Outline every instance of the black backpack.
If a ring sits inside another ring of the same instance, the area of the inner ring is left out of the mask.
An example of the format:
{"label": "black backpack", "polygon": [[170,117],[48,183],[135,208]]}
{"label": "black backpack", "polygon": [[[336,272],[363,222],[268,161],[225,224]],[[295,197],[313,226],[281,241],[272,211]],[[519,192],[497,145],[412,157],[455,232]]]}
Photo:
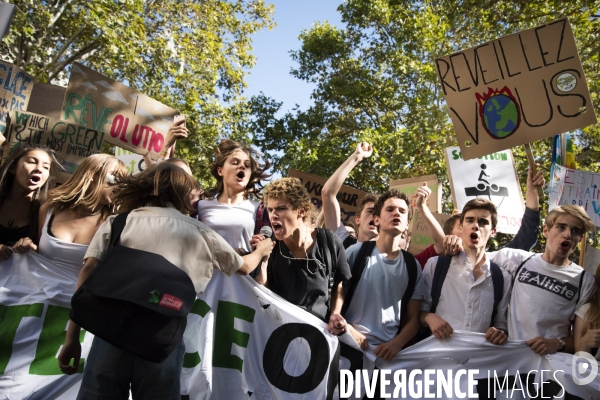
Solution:
{"label": "black backpack", "polygon": [[196,298],[196,293],[193,283],[187,274],[160,255],[122,246],[118,242],[126,222],[127,214],[121,214],[116,217],[112,224],[110,242],[107,256],[73,295],[70,314],[71,320],[108,343],[148,361],[159,363],[163,361],[180,345],[186,326],[188,314]]}
{"label": "black backpack", "polygon": [[[438,258],[432,282],[431,292],[432,300],[431,307],[429,312],[435,313],[441,294],[442,287],[448,272],[452,258],[452,256],[439,255]],[[500,267],[494,263],[490,263],[490,269],[494,293],[494,298],[493,309],[490,324],[491,327],[497,314],[498,306],[503,297],[504,285],[504,278]],[[419,341],[431,335],[429,328],[422,328],[419,334]]]}
{"label": "black backpack", "polygon": [[[377,243],[374,241],[367,241],[362,243],[354,262],[354,266],[352,269],[352,276],[347,287],[341,314],[344,316],[348,310],[357,286],[361,278],[370,256]],[[401,250],[403,256],[406,263],[409,280],[406,290],[401,301],[401,321],[398,330],[398,334],[403,327],[406,321],[406,314],[409,301],[414,293],[418,271],[417,262],[413,255],[407,251]]]}

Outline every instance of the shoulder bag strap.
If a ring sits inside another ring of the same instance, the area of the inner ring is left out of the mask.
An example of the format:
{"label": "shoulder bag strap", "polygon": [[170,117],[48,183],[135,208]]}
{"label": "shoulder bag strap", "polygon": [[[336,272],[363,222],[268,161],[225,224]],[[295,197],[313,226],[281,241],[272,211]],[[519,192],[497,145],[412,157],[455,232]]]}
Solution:
{"label": "shoulder bag strap", "polygon": [[352,269],[352,276],[350,280],[349,288],[345,295],[344,302],[342,309],[342,316],[346,313],[351,301],[355,290],[359,282],[363,272],[365,268],[369,258],[375,246],[375,241],[367,241],[362,243],[360,250],[359,250]]}
{"label": "shoulder bag strap", "polygon": [[494,321],[497,314],[499,304],[502,299],[503,295],[504,285],[504,278],[501,270],[499,266],[494,263],[490,263],[490,268],[492,279],[494,294],[494,300],[493,309],[492,313],[490,326],[493,326]]}
{"label": "shoulder bag strap", "polygon": [[431,307],[429,312],[435,313],[441,294],[442,287],[450,266],[450,264],[452,257],[443,255],[439,255],[438,258],[433,278],[431,291],[432,301]]}

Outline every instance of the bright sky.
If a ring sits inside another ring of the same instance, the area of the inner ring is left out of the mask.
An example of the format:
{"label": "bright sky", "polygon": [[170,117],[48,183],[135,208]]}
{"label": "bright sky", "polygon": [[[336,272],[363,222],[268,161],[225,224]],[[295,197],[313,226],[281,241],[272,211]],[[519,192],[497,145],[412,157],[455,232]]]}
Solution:
{"label": "bright sky", "polygon": [[257,63],[246,79],[248,87],[243,95],[249,98],[262,92],[267,96],[284,103],[280,113],[291,109],[298,103],[302,109],[307,109],[312,103],[310,96],[313,88],[312,84],[295,78],[290,75],[290,70],[297,65],[292,61],[289,52],[300,48],[301,44],[298,37],[302,29],[310,29],[315,21],[322,22],[326,20],[331,24],[339,27],[343,26],[340,15],[336,10],[343,0],[271,0],[267,3],[274,4],[275,10],[273,18],[277,25],[272,31],[262,30],[253,36],[253,53],[257,59]]}

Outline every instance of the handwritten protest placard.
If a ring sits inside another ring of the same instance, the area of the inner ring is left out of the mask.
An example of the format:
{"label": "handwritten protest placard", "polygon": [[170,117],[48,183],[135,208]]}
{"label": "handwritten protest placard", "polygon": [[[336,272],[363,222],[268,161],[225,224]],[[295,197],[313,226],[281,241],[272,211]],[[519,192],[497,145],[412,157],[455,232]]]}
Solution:
{"label": "handwritten protest placard", "polygon": [[425,182],[432,192],[428,200],[427,205],[432,213],[441,211],[441,196],[442,198],[441,184],[436,174],[413,178],[399,179],[390,181],[389,188],[398,190],[403,193],[404,193],[410,198],[412,198],[418,188]]}
{"label": "handwritten protest placard", "polygon": [[10,113],[16,110],[25,111],[27,107],[31,94],[33,86],[33,77],[21,69],[14,65],[0,60],[0,142],[2,142],[7,128],[7,119]]}
{"label": "handwritten protest placard", "polygon": [[464,159],[470,159],[593,124],[596,120],[584,73],[582,69],[571,27],[567,19],[563,19],[508,36],[462,51],[436,59],[436,67],[457,137]]}
{"label": "handwritten protest placard", "polygon": [[[368,193],[343,185],[337,196],[338,201],[340,205],[341,217],[341,222],[344,223],[354,222],[359,202]],[[318,176],[300,171],[295,169],[290,169],[288,173],[288,177],[294,177],[300,179],[309,193],[312,202],[314,206],[320,209],[322,204],[321,190],[327,180]]]}
{"label": "handwritten protest placard", "polygon": [[596,226],[600,226],[600,174],[572,169],[566,168],[555,163],[550,183],[549,210],[550,211],[557,206],[571,204],[583,207]]}
{"label": "handwritten protest placard", "polygon": [[44,115],[51,118],[60,119],[62,112],[62,107],[67,89],[65,87],[37,82],[35,81],[28,106],[27,111],[32,113]]}
{"label": "handwritten protest placard", "polygon": [[[434,243],[432,237],[431,232],[422,214],[418,210],[414,209],[414,214],[412,220],[410,221],[409,228],[412,235],[408,251],[415,255],[418,254]],[[434,213],[432,214],[441,227],[450,216],[446,214]]]}
{"label": "handwritten protest placard", "polygon": [[58,174],[58,182],[62,183],[67,180],[85,158],[92,154],[100,153],[105,134],[89,127],[73,124],[65,121],[27,112],[15,111],[11,113],[11,122],[7,135],[7,146],[5,146],[4,157],[7,157],[13,148],[22,144],[41,144],[49,147],[54,150],[65,171]]}
{"label": "handwritten protest placard", "polygon": [[148,154],[152,159],[157,159],[164,146],[167,133],[175,115],[180,113],[123,84],[108,78],[78,63],[73,63],[63,109],[63,119],[84,126],[92,128],[106,134],[105,141],[120,147],[142,155]]}
{"label": "handwritten protest placard", "polygon": [[453,201],[456,209],[461,210],[468,201],[477,197],[481,197],[490,200],[496,205],[498,216],[497,231],[503,233],[516,234],[520,226],[524,210],[524,204],[520,185],[517,177],[511,150],[505,150],[471,160],[463,160],[459,147],[447,147],[445,153],[449,178],[451,184]]}
{"label": "handwritten protest placard", "polygon": [[119,147],[115,147],[115,156],[126,165],[128,174],[136,174],[144,170],[145,164],[144,157],[140,155],[127,150],[123,149]]}

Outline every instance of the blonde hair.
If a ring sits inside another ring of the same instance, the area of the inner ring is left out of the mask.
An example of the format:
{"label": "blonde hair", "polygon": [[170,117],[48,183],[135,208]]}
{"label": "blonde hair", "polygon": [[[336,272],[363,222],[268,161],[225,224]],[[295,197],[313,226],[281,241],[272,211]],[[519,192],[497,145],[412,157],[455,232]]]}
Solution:
{"label": "blonde hair", "polygon": [[266,205],[269,198],[275,198],[284,200],[289,202],[293,210],[304,208],[306,212],[303,217],[303,221],[306,221],[310,216],[312,208],[312,203],[309,194],[302,184],[302,182],[297,178],[286,177],[275,181],[266,186],[263,192],[263,198]]}
{"label": "blonde hair", "polygon": [[[105,186],[106,178],[113,166],[115,167],[114,173],[115,177],[121,177],[127,175],[127,169],[123,162],[111,155],[105,154],[95,154],[86,158],[78,167],[68,181],[48,193],[48,201],[53,208],[55,213],[65,210],[74,210],[80,207],[90,210],[94,210],[99,206]],[[112,212],[111,207],[105,206],[102,210],[102,216],[101,220],[104,221]]]}
{"label": "blonde hair", "polygon": [[599,329],[600,327],[600,265],[597,267],[594,275],[596,287],[597,289],[590,299],[590,306],[588,310],[585,315],[584,322],[580,334],[582,337],[587,332],[589,323],[591,322],[593,329]]}
{"label": "blonde hair", "polygon": [[557,218],[564,215],[569,215],[579,220],[583,226],[583,229],[587,232],[591,231],[595,226],[591,219],[582,207],[577,205],[564,205],[562,206],[558,206],[551,210],[545,219],[545,224],[548,228],[552,228]]}

